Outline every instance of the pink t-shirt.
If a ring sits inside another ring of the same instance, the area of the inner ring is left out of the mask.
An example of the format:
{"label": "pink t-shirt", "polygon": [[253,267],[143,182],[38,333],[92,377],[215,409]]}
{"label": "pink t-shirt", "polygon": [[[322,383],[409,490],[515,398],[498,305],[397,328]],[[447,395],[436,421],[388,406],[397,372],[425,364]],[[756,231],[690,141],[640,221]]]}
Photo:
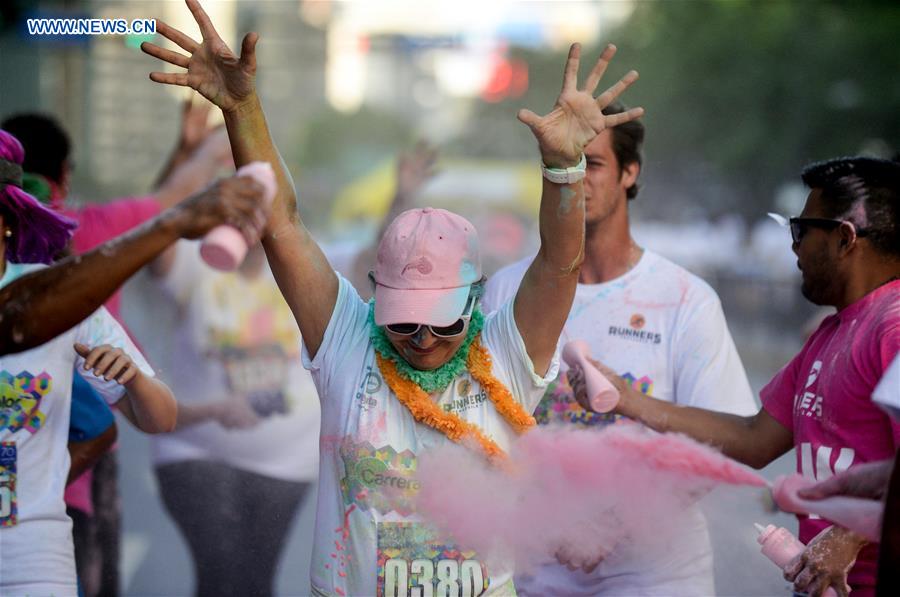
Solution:
{"label": "pink t-shirt", "polygon": [[[161,210],[159,202],[153,197],[118,199],[108,203],[87,205],[76,209],[65,207],[61,213],[78,221],[78,227],[74,234],[72,243],[75,254],[82,254],[105,242],[126,232],[159,214]],[[105,304],[108,311],[121,323],[120,306],[120,291],[116,291]]]}
{"label": "pink t-shirt", "polygon": [[[893,458],[900,443],[900,426],[871,400],[872,392],[900,347],[900,281],[893,281],[878,288],[836,314],[825,319],[797,355],[761,391],[762,406],[774,418],[793,432],[799,473],[820,481],[857,464]],[[855,595],[874,590],[877,566],[877,548],[871,544],[861,551],[848,579]],[[806,543],[832,523],[816,517],[799,516],[800,540]]]}
{"label": "pink t-shirt", "polygon": [[[92,204],[74,209],[64,206],[61,212],[79,223],[73,235],[72,244],[73,251],[77,254],[82,254],[105,242],[126,232],[159,214],[161,210],[159,202],[153,197],[119,199],[103,204]],[[66,504],[93,515],[91,492],[92,469],[89,469],[66,487],[65,500]],[[120,290],[117,290],[104,305],[115,319],[124,325],[121,318],[121,301]]]}

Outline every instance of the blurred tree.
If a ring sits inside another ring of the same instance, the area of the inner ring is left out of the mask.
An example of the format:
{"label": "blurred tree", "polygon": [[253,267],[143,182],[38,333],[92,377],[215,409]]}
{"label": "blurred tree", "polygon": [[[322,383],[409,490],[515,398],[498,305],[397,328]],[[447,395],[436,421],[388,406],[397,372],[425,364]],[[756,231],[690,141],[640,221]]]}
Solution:
{"label": "blurred tree", "polygon": [[[712,215],[735,211],[754,220],[771,207],[775,190],[785,182],[798,180],[799,169],[809,161],[866,151],[880,151],[887,157],[900,146],[900,51],[897,41],[900,28],[900,3],[863,0],[851,4],[834,0],[808,1],[703,0],[690,2],[638,2],[630,21],[608,37],[620,50],[605,81],[611,82],[631,66],[641,71],[641,81],[626,93],[625,102],[646,107],[648,192],[640,194],[642,207],[657,206],[656,213],[669,215],[684,202],[699,203]],[[460,143],[488,151],[522,152],[532,147],[518,142],[523,131],[508,132],[485,147],[483,134],[485,120],[510,119],[520,105],[543,111],[558,87],[563,54],[540,55],[522,53],[530,65],[528,94],[520,100],[479,107],[478,115]],[[587,48],[583,56],[595,57],[600,50]]]}

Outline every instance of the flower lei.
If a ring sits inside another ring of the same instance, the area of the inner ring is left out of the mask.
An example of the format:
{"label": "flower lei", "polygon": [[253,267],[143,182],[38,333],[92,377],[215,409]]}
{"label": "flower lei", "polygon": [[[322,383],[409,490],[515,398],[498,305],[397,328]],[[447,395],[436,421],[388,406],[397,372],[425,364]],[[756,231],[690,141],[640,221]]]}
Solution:
{"label": "flower lei", "polygon": [[[473,439],[491,461],[502,460],[507,455],[493,439],[485,435],[479,427],[462,419],[454,413],[445,411],[430,398],[429,393],[413,376],[407,374],[407,369],[415,374],[430,373],[414,369],[393,349],[381,328],[374,325],[374,318],[370,309],[372,324],[372,335],[378,366],[387,385],[399,400],[411,413],[416,420],[442,433],[454,442],[462,443],[469,438]],[[440,375],[432,377],[419,377],[424,381],[431,379],[430,387],[437,387],[442,392],[462,371],[463,367],[468,368],[471,375],[483,388],[499,414],[520,434],[535,425],[536,421],[513,398],[509,390],[492,375],[492,359],[485,347],[481,344],[480,331],[483,324],[483,313],[475,309],[466,340],[451,360],[439,369]],[[384,342],[390,347],[390,351],[382,350]],[[452,370],[452,378],[446,375]]]}

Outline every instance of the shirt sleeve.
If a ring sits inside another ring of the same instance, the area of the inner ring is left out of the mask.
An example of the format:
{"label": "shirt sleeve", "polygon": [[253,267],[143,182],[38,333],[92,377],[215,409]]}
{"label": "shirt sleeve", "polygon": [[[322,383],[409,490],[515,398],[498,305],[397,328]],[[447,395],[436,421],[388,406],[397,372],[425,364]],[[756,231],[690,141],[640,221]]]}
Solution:
{"label": "shirt sleeve", "polygon": [[548,384],[556,379],[559,369],[559,358],[558,347],[554,354],[547,372],[544,376],[537,375],[515,321],[513,305],[513,301],[507,301],[496,311],[486,316],[482,336],[493,362],[493,374],[506,384],[515,399],[530,413],[534,411],[541,399]]}
{"label": "shirt sleeve", "polygon": [[525,273],[533,260],[533,258],[529,258],[504,267],[488,278],[485,287],[485,292],[481,302],[483,312],[487,314],[497,310],[507,302],[511,302],[515,297]]}
{"label": "shirt sleeve", "polygon": [[676,404],[692,406],[748,417],[757,413],[758,408],[745,371],[728,328],[720,301],[711,288],[703,286],[700,300],[693,301],[683,320],[676,325],[675,345],[673,350],[675,382],[674,392]]}
{"label": "shirt sleeve", "polygon": [[793,359],[780,370],[760,392],[763,408],[786,429],[794,430],[793,417],[793,404],[795,392],[797,385],[797,376],[805,350],[801,350]]}
{"label": "shirt sleeve", "polygon": [[[105,344],[122,349],[145,375],[152,377],[156,374],[146,360],[130,339],[121,326],[109,313],[105,308],[101,307],[76,327],[75,342],[83,344],[92,349]],[[76,361],[78,371],[95,391],[109,404],[114,404],[125,395],[125,388],[113,380],[107,381],[95,376],[90,372],[84,370],[84,358],[78,355]]]}
{"label": "shirt sleeve", "polygon": [[349,365],[354,361],[361,361],[365,356],[369,340],[369,332],[367,323],[369,306],[360,297],[350,282],[337,273],[339,283],[338,296],[321,344],[314,358],[310,358],[304,342],[302,349],[303,364],[312,374],[320,393],[320,400],[329,394],[330,386],[337,376],[346,375],[348,371],[356,371]]}

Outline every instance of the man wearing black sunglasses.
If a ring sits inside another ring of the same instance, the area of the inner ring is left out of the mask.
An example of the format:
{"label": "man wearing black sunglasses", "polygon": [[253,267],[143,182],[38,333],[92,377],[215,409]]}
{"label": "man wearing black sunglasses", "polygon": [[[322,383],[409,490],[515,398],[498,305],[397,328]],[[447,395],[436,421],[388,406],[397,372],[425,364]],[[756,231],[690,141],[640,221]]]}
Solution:
{"label": "man wearing black sunglasses", "polygon": [[[856,465],[892,458],[900,445],[900,426],[871,401],[872,392],[900,348],[900,163],[863,157],[837,159],[807,166],[801,178],[811,190],[801,216],[790,220],[793,246],[802,275],[802,293],[812,303],[837,307],[837,313],[825,319],[799,352],[761,391],[762,408],[755,416],[739,417],[691,407],[678,407],[640,394],[606,368],[622,395],[617,411],[660,431],[680,432],[721,448],[728,456],[760,469],[794,447],[797,452],[797,472],[820,481]],[[785,578],[794,582],[794,589],[818,597],[830,586],[840,595],[874,593],[877,549],[852,532],[815,517],[800,520],[800,539],[809,546],[785,570]],[[583,388],[578,387],[579,400],[585,403]]]}

